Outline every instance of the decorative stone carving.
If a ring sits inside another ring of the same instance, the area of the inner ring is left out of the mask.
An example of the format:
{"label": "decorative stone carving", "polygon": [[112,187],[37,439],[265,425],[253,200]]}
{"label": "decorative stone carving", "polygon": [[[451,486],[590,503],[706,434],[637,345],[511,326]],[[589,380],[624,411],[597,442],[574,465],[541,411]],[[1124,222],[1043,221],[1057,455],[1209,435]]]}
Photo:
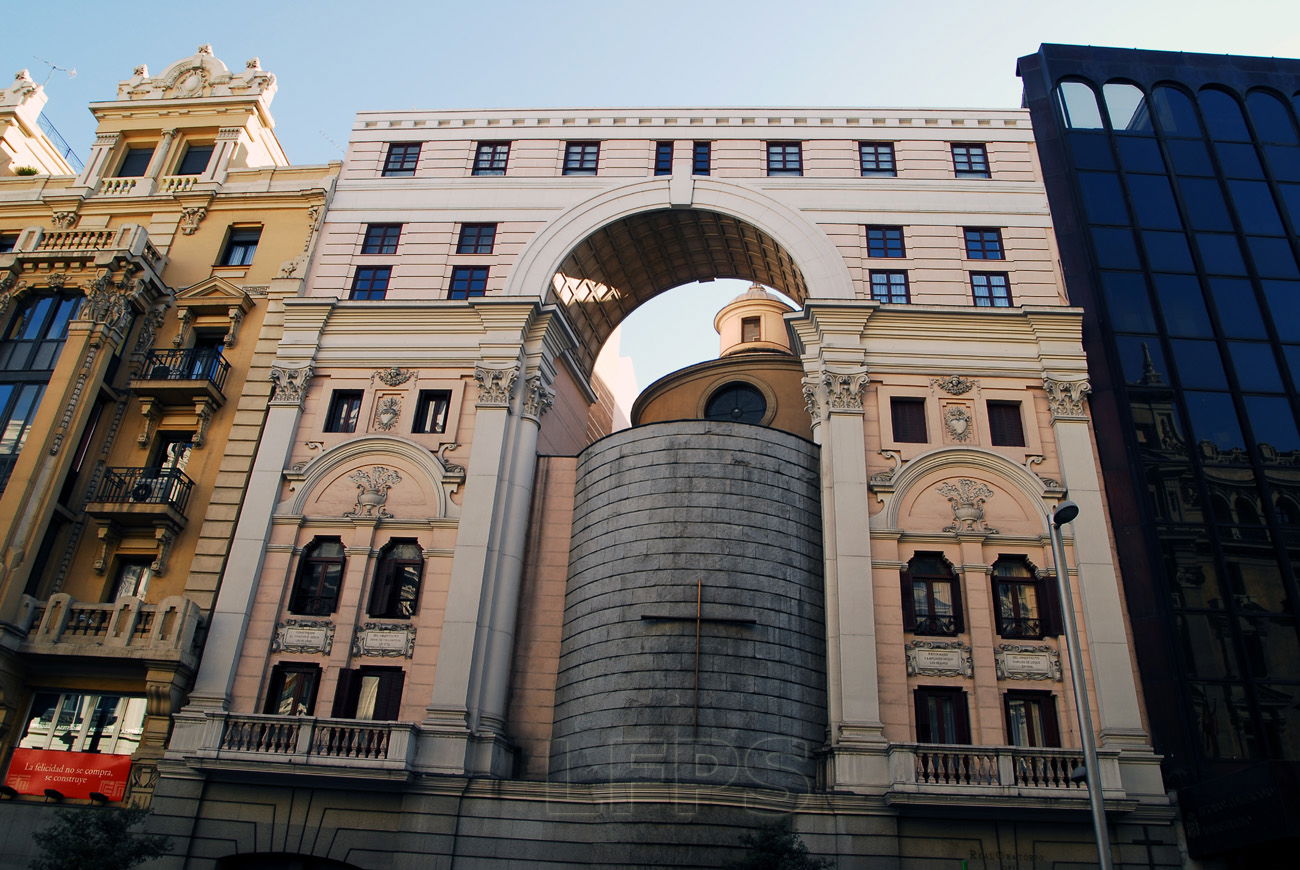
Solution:
{"label": "decorative stone carving", "polygon": [[905,646],[908,676],[937,677],[948,676],[973,677],[973,661],[971,649],[968,645],[958,641],[928,641],[917,640],[908,642]]}
{"label": "decorative stone carving", "polygon": [[303,266],[303,258],[299,257],[283,262],[277,274],[277,278],[284,279],[296,277],[299,269]]}
{"label": "decorative stone carving", "polygon": [[396,425],[400,417],[401,407],[400,399],[395,396],[390,396],[381,400],[375,414],[375,427],[384,431],[391,431]]}
{"label": "decorative stone carving", "polygon": [[223,337],[224,346],[228,348],[235,346],[240,326],[244,317],[244,310],[240,305],[230,306],[227,310],[227,315],[229,319],[230,325],[227,332]]}
{"label": "decorative stone carving", "polygon": [[188,334],[192,326],[194,315],[191,309],[187,308],[180,308],[177,313],[179,328],[177,335],[173,338],[172,343],[173,347],[179,348],[186,342]]}
{"label": "decorative stone carving", "polygon": [[150,568],[154,574],[161,576],[165,575],[171,550],[175,540],[175,534],[170,528],[155,528],[155,538],[158,548],[157,558],[151,563]]}
{"label": "decorative stone carving", "polygon": [[802,382],[802,393],[805,405],[805,409],[811,418],[815,421],[820,419],[820,406],[818,401],[815,383],[806,378]]}
{"label": "decorative stone carving", "polygon": [[523,401],[523,413],[525,417],[538,421],[552,407],[555,396],[555,391],[545,385],[540,374],[535,374],[526,379]]}
{"label": "decorative stone carving", "polygon": [[997,530],[986,525],[984,514],[984,506],[987,500],[995,494],[986,484],[962,477],[955,484],[951,481],[943,483],[937,490],[949,500],[954,513],[954,522],[942,530],[946,532],[979,532],[996,534]]}
{"label": "decorative stone carving", "polygon": [[442,463],[445,472],[448,477],[453,477],[458,476],[462,481],[466,473],[465,466],[453,462],[447,458],[446,454],[450,451],[456,449],[460,446],[458,442],[449,442],[440,446],[437,451],[437,458]]}
{"label": "decorative stone carving", "polygon": [[95,323],[103,324],[111,328],[121,328],[130,318],[131,314],[129,300],[125,291],[127,282],[112,282],[110,272],[105,271],[97,278],[88,294],[87,302],[82,309],[82,318]]}
{"label": "decorative stone carving", "polygon": [[1064,488],[1062,483],[1056,479],[1044,476],[1039,474],[1034,470],[1033,466],[1043,463],[1046,458],[1042,455],[1036,454],[1026,455],[1026,461],[1025,468],[1041,481],[1046,488],[1050,490],[1061,490]]}
{"label": "decorative stone carving", "polygon": [[96,534],[99,544],[95,559],[93,564],[93,568],[97,574],[103,575],[108,565],[110,553],[120,539],[118,529],[111,523],[102,523],[96,529]]}
{"label": "decorative stone carving", "polygon": [[152,437],[154,429],[162,417],[162,406],[152,398],[144,397],[141,401],[141,413],[143,424],[137,438],[137,444],[143,448],[148,447]]}
{"label": "decorative stone carving", "polygon": [[271,651],[276,652],[330,654],[336,627],[331,621],[289,618],[277,624]]}
{"label": "decorative stone carving", "polygon": [[825,385],[828,411],[842,410],[859,411],[863,410],[862,397],[869,380],[865,372],[842,373],[824,370],[822,374],[822,380]]}
{"label": "decorative stone carving", "polygon": [[349,518],[390,518],[394,516],[384,507],[390,489],[402,480],[397,471],[382,466],[375,466],[369,471],[357,471],[348,477],[356,484],[358,491],[357,499],[353,510],[343,515]]}
{"label": "decorative stone carving", "polygon": [[270,402],[300,406],[305,398],[307,385],[313,373],[313,367],[308,365],[301,368],[289,369],[273,366],[270,375],[273,386]]}
{"label": "decorative stone carving", "polygon": [[1047,377],[1044,380],[1044,386],[1049,402],[1052,422],[1062,419],[1087,420],[1084,400],[1091,391],[1091,386],[1086,380],[1062,381]]}
{"label": "decorative stone carving", "polygon": [[973,435],[973,421],[968,411],[962,405],[950,405],[945,409],[943,418],[945,427],[949,435],[958,442],[967,442]]}
{"label": "decorative stone carving", "polygon": [[999,680],[1048,680],[1061,681],[1062,675],[1059,651],[1045,645],[999,644],[995,650],[995,665],[996,675]]}
{"label": "decorative stone carving", "polygon": [[893,467],[887,471],[883,472],[878,472],[872,475],[869,482],[873,485],[888,485],[892,484],[895,476],[902,469],[902,461],[900,452],[895,450],[881,449],[878,454],[893,461]]}
{"label": "decorative stone carving", "polygon": [[496,369],[476,366],[474,376],[479,389],[477,407],[508,407],[519,373],[518,367]]}
{"label": "decorative stone carving", "polygon": [[192,441],[194,448],[202,448],[206,440],[206,433],[209,427],[214,411],[212,402],[208,399],[200,399],[195,402],[196,429]]}
{"label": "decorative stone carving", "polygon": [[180,226],[183,234],[188,235],[194,234],[207,214],[207,207],[196,207],[182,207]]}
{"label": "decorative stone carving", "polygon": [[413,371],[407,370],[397,367],[374,371],[371,379],[377,379],[386,385],[392,387],[396,387],[406,383],[417,374]]}
{"label": "decorative stone carving", "polygon": [[412,658],[414,649],[416,630],[415,626],[408,624],[398,624],[365,622],[353,636],[351,653],[355,656],[398,657]]}
{"label": "decorative stone carving", "polygon": [[79,217],[77,211],[57,211],[52,214],[51,223],[60,230],[71,230],[76,226]]}
{"label": "decorative stone carving", "polygon": [[[55,290],[60,290],[64,288],[68,277],[66,273],[52,273],[46,279],[46,283],[49,288]],[[109,273],[105,272],[99,276],[99,281],[105,281],[109,277]]]}
{"label": "decorative stone carving", "polygon": [[951,395],[963,395],[979,385],[977,382],[971,379],[963,378],[957,375],[952,375],[946,378],[931,380],[931,385]]}

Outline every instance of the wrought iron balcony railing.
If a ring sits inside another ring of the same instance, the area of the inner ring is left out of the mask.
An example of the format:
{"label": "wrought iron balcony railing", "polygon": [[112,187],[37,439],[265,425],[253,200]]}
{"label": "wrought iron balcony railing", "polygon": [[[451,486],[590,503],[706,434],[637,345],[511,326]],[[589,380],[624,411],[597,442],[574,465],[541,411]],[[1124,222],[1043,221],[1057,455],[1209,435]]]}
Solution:
{"label": "wrought iron balcony railing", "polygon": [[110,504],[139,505],[164,505],[184,514],[194,485],[194,481],[177,469],[152,467],[139,468],[129,467],[116,467],[106,469],[104,477],[91,501]]}
{"label": "wrought iron balcony railing", "polygon": [[149,352],[139,376],[140,380],[163,381],[200,381],[210,383],[220,391],[224,386],[231,365],[216,348],[189,348],[185,349],[156,349]]}
{"label": "wrought iron balcony railing", "polygon": [[1043,620],[1036,618],[1016,618],[1000,616],[997,621],[999,635],[1004,638],[1013,639],[1041,639],[1044,635],[1044,625]]}

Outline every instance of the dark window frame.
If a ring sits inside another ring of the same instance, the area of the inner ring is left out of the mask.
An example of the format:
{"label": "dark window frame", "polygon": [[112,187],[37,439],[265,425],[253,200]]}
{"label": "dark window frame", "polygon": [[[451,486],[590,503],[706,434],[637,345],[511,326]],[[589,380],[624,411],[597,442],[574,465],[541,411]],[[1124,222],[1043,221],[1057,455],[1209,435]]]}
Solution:
{"label": "dark window frame", "polygon": [[[305,547],[300,555],[288,606],[288,612],[295,615],[328,616],[337,611],[346,569],[346,552],[340,537],[334,536],[317,536]],[[319,555],[324,548],[337,546],[337,555]]]}
{"label": "dark window frame", "polygon": [[[1058,748],[1062,746],[1056,707],[1056,695],[1048,690],[1006,690],[1003,696],[1004,723],[1008,745],[1030,748]],[[1029,740],[1023,744],[1016,741],[1017,733],[1012,724],[1012,708],[1017,702],[1036,707],[1042,732],[1042,742],[1035,742],[1032,728],[1028,730]]]}
{"label": "dark window frame", "polygon": [[766,141],[766,159],[767,176],[803,176],[802,141],[797,140],[793,141]]}
{"label": "dark window frame", "polygon": [[978,227],[963,227],[963,234],[965,253],[965,259],[992,260],[1006,260],[1005,248],[1001,234],[1000,228]]}
{"label": "dark window frame", "polygon": [[991,169],[986,144],[980,143],[951,143],[951,151],[955,178],[991,178]]}
{"label": "dark window frame", "polygon": [[324,422],[323,431],[329,433],[356,433],[360,418],[360,411],[364,396],[364,390],[333,390]]}
{"label": "dark window frame", "polygon": [[[1041,576],[1026,557],[1015,555],[1000,555],[992,567],[990,586],[992,592],[996,634],[1007,639],[1040,639],[1061,634],[1059,612],[1055,585]],[[1025,601],[1033,598],[1029,613],[1025,609]],[[1023,568],[1023,573],[1011,573],[1012,568]],[[1029,595],[1017,595],[1014,590],[1022,590]],[[1004,587],[1009,593],[1003,594]]]}
{"label": "dark window frame", "polygon": [[419,390],[415,412],[412,423],[412,434],[445,434],[449,415],[451,396],[451,390]]}
{"label": "dark window frame", "polygon": [[[920,397],[902,396],[894,396],[890,398],[891,432],[894,441],[900,443],[928,443],[928,424],[926,410],[926,400]],[[918,415],[920,426],[916,425]],[[908,419],[908,415],[913,415],[912,419]]]}
{"label": "dark window frame", "polygon": [[970,283],[973,302],[978,307],[1010,308],[1014,306],[1010,285],[1009,272],[970,272]]}
{"label": "dark window frame", "polygon": [[[391,540],[382,548],[376,563],[374,579],[367,611],[368,615],[374,618],[393,619],[410,619],[417,613],[422,586],[424,565],[423,549],[415,538],[396,538]],[[394,555],[401,548],[414,548],[415,555]],[[403,569],[415,567],[413,576]]]}
{"label": "dark window frame", "polygon": [[[951,564],[941,552],[916,552],[900,573],[900,579],[904,619],[904,630],[920,636],[956,636],[965,630],[960,579]],[[941,614],[937,605],[943,597],[936,594],[936,587],[947,585],[952,614]],[[917,590],[917,584],[921,584],[923,589]]]}
{"label": "dark window frame", "polygon": [[0,253],[8,253],[13,251],[16,247],[20,234],[16,232],[0,232]]}
{"label": "dark window frame", "polygon": [[[968,694],[962,688],[941,686],[919,686],[914,689],[914,704],[916,720],[916,739],[918,743],[945,745],[970,745],[971,739]],[[931,699],[940,705],[950,705],[953,734],[936,734],[938,724],[930,715]],[[937,739],[944,737],[952,738],[947,740]]]}
{"label": "dark window frame", "polygon": [[741,334],[740,338],[742,343],[757,342],[762,340],[762,320],[761,316],[750,316],[741,318]]}
{"label": "dark window frame", "polygon": [[357,266],[354,274],[349,293],[349,300],[370,301],[384,300],[391,281],[392,266]]}
{"label": "dark window frame", "polygon": [[[404,685],[405,670],[399,667],[368,665],[353,669],[340,669],[331,714],[331,718],[354,719],[362,721],[396,721],[400,713],[401,696]],[[375,678],[378,682],[372,708],[365,716],[359,715],[362,689],[366,678]]]}
{"label": "dark window frame", "polygon": [[391,255],[397,253],[403,227],[402,223],[371,223],[366,225],[360,253],[364,255],[383,254]]}
{"label": "dark window frame", "polygon": [[989,424],[990,443],[994,446],[1026,447],[1022,406],[1022,402],[1010,400],[988,400],[985,405]]}
{"label": "dark window frame", "polygon": [[696,176],[711,176],[712,141],[694,141],[692,147],[692,174]]}
{"label": "dark window frame", "polygon": [[903,226],[889,226],[867,225],[866,232],[867,256],[873,258],[906,258],[906,250],[904,230]]}
{"label": "dark window frame", "polygon": [[[188,143],[183,154],[176,167],[174,174],[180,176],[198,176],[203,174],[208,167],[215,150],[215,143]],[[192,159],[193,155],[202,155],[205,151],[207,156],[203,158],[201,165],[195,166],[196,160]]]}
{"label": "dark window frame", "polygon": [[[273,715],[314,715],[316,701],[319,693],[321,680],[321,669],[319,664],[302,662],[278,662],[272,669],[263,706],[263,713]],[[290,673],[307,678],[300,683],[298,690],[286,698],[285,692],[286,678]],[[291,701],[296,709],[290,712],[284,712],[280,709],[285,701]]]}
{"label": "dark window frame", "polygon": [[226,238],[223,244],[220,257],[217,265],[223,267],[247,267],[251,265],[255,256],[263,229],[262,225],[252,226],[233,225],[228,228]]}
{"label": "dark window frame", "polygon": [[448,292],[448,298],[454,300],[464,300],[474,297],[482,297],[486,295],[489,266],[454,266],[452,272]]}
{"label": "dark window frame", "polygon": [[413,177],[416,173],[422,149],[422,142],[389,142],[381,170],[381,177]]}
{"label": "dark window frame", "polygon": [[566,141],[562,170],[562,174],[568,176],[593,176],[598,174],[599,166],[600,141]]}
{"label": "dark window frame", "polygon": [[494,222],[468,222],[461,224],[457,239],[456,254],[493,254],[498,224]]}
{"label": "dark window frame", "polygon": [[147,171],[157,147],[156,143],[145,147],[135,147],[129,146],[124,150],[113,177],[120,178],[137,178],[144,177]]}
{"label": "dark window frame", "polygon": [[[889,304],[910,304],[910,281],[906,270],[869,270],[869,279],[872,299]],[[878,292],[878,288],[884,291],[883,296]],[[897,292],[901,286],[902,293]]]}
{"label": "dark window frame", "polygon": [[671,175],[674,153],[674,141],[657,141],[655,144],[653,174],[657,176]]}
{"label": "dark window frame", "polygon": [[502,142],[477,142],[471,172],[472,176],[505,176],[507,172],[511,141]]}
{"label": "dark window frame", "polygon": [[863,141],[858,143],[859,149],[860,175],[864,177],[897,177],[897,164],[893,142]]}

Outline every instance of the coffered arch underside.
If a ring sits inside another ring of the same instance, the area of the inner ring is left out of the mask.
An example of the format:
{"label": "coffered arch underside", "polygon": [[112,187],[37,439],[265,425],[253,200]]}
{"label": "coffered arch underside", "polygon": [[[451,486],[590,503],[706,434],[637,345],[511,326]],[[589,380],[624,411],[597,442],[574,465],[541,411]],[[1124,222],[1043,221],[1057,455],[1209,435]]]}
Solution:
{"label": "coffered arch underside", "polygon": [[808,298],[854,298],[854,288],[846,265],[826,234],[799,212],[750,187],[707,179],[693,179],[690,195],[685,197],[667,178],[621,186],[570,209],[550,223],[525,250],[505,289],[505,295],[538,295],[562,305],[580,341],[574,355],[588,373],[604,341],[629,313],[661,292],[684,284],[717,278],[738,278],[771,286],[801,304]]}

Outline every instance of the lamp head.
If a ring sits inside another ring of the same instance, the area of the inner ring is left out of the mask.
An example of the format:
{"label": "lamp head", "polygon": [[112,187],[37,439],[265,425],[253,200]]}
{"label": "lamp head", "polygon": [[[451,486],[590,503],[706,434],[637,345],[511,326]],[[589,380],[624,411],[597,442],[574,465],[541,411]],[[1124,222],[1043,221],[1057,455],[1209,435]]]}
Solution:
{"label": "lamp head", "polygon": [[1076,519],[1079,513],[1079,506],[1071,500],[1067,500],[1060,503],[1052,515],[1052,523],[1058,527],[1071,522]]}

